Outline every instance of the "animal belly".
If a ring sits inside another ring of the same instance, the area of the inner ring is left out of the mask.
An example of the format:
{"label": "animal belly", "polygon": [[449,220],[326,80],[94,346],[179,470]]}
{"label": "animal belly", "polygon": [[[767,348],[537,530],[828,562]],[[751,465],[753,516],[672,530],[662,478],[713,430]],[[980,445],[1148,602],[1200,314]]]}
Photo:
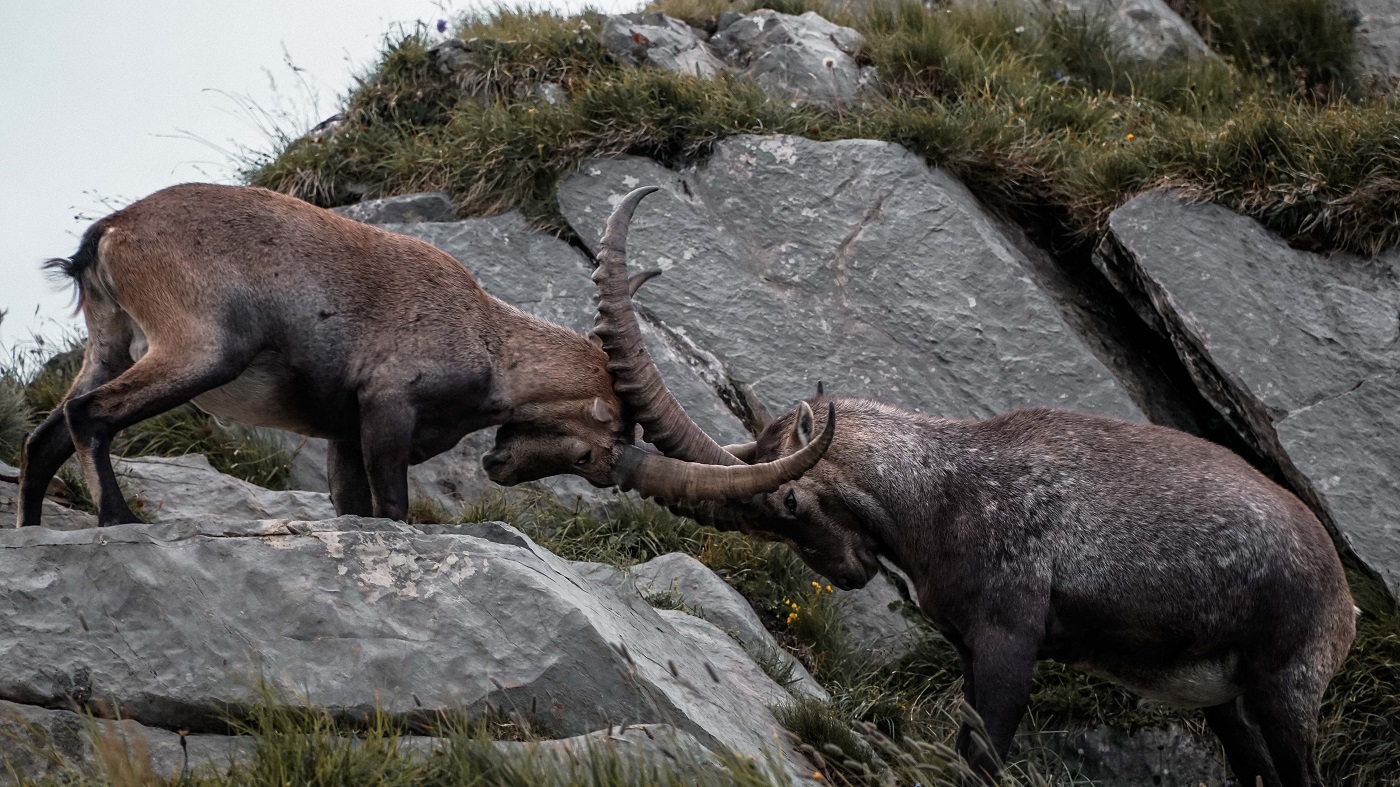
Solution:
{"label": "animal belly", "polygon": [[277,428],[314,436],[320,436],[303,415],[289,403],[293,401],[288,388],[290,375],[269,359],[259,359],[233,381],[194,398],[193,403],[205,412],[220,418],[226,418],[253,425]]}
{"label": "animal belly", "polygon": [[1232,657],[1203,660],[1156,669],[1108,668],[1086,664],[1075,665],[1088,672],[1122,686],[1146,698],[1174,708],[1195,708],[1215,706],[1229,701],[1243,693],[1235,681],[1236,657]]}

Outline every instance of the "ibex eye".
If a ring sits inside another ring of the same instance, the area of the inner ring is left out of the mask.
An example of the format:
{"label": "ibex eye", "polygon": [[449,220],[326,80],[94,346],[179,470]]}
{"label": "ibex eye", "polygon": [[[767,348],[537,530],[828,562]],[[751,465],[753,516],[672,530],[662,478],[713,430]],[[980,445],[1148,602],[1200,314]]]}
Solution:
{"label": "ibex eye", "polygon": [[588,464],[592,458],[592,451],[589,450],[576,460],[575,465],[582,466]]}
{"label": "ibex eye", "polygon": [[796,515],[798,506],[798,503],[794,491],[790,489],[785,496],[784,501],[786,507],[791,514]]}

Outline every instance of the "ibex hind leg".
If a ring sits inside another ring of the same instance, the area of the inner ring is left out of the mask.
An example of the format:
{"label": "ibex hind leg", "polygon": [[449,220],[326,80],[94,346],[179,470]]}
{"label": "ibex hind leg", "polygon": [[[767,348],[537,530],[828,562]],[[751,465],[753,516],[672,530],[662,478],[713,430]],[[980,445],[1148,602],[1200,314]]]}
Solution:
{"label": "ibex hind leg", "polygon": [[1317,669],[1318,665],[1293,664],[1278,671],[1260,676],[1244,697],[1246,710],[1257,722],[1277,774],[1277,781],[1265,783],[1271,787],[1323,787],[1316,756],[1317,723],[1323,692],[1332,672]]}
{"label": "ibex hind leg", "polygon": [[40,525],[43,500],[49,484],[64,462],[73,455],[75,448],[64,413],[64,406],[69,400],[88,393],[115,378],[132,366],[129,348],[132,335],[132,325],[129,317],[119,311],[108,309],[106,314],[95,314],[95,309],[90,306],[87,310],[89,338],[82,365],[65,397],[27,438],[22,448],[20,496],[17,526]]}
{"label": "ibex hind leg", "polygon": [[1220,705],[1203,709],[1207,724],[1220,741],[1236,783],[1242,787],[1253,786],[1261,777],[1265,785],[1273,785],[1279,782],[1261,731],[1245,713],[1242,700],[1236,699]]}
{"label": "ibex hind leg", "polygon": [[121,429],[169,410],[204,392],[229,382],[240,374],[251,358],[251,353],[210,357],[209,353],[165,351],[154,346],[150,352],[114,379],[87,393],[69,399],[63,407],[73,443],[79,455],[85,476],[97,504],[99,526],[141,521],[130,509],[120,492],[110,457],[111,440]]}

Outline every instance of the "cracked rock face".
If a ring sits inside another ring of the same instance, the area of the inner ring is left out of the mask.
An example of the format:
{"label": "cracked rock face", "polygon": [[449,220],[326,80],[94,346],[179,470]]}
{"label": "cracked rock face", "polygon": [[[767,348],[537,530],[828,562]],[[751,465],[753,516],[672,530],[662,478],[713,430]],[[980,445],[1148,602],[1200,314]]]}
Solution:
{"label": "cracked rock face", "polygon": [[727,17],[709,43],[730,66],[752,78],[777,100],[848,107],[879,94],[878,78],[873,67],[859,65],[854,57],[864,40],[856,30],[835,25],[814,12],[794,16],[770,10],[759,10],[738,18]]}
{"label": "cracked rock face", "polygon": [[724,71],[724,64],[706,47],[704,35],[683,21],[660,13],[654,12],[609,16],[603,34],[604,43],[612,51],[622,55],[636,65],[648,64],[673,72],[708,79],[713,78]]}
{"label": "cracked rock face", "polygon": [[1019,7],[1033,20],[1049,13],[1072,21],[1083,20],[1103,24],[1111,43],[1124,58],[1141,65],[1165,64],[1203,57],[1212,57],[1213,53],[1194,27],[1184,20],[1163,0],[954,0],[957,4],[965,6],[984,6],[1003,1]]}
{"label": "cracked rock face", "polygon": [[1355,37],[1363,73],[1376,80],[1381,87],[1393,90],[1400,82],[1400,4],[1392,0],[1340,0],[1339,4],[1356,22]]}
{"label": "cracked rock face", "polygon": [[778,744],[778,727],[767,707],[786,696],[740,650],[708,623],[623,603],[616,593],[583,580],[568,565],[508,526],[496,523],[455,527],[412,527],[381,520],[347,517],[320,522],[267,521],[220,524],[131,525],[69,532],[32,528],[0,532],[0,646],[7,658],[0,670],[0,700],[57,709],[76,704],[106,718],[119,706],[124,717],[148,725],[210,733],[224,731],[223,716],[260,699],[259,675],[288,701],[355,715],[376,707],[401,719],[430,718],[438,710],[515,710],[558,736],[588,732],[612,723],[669,723],[707,745],[758,755]]}
{"label": "cracked rock face", "polygon": [[1341,255],[1327,257],[1293,249],[1256,222],[1214,205],[1190,205],[1170,193],[1158,192],[1134,198],[1111,215],[1109,236],[1096,260],[1150,323],[1168,335],[1203,393],[1256,449],[1278,464],[1286,477],[1360,560],[1380,574],[1395,593],[1400,587],[1400,438],[1400,256],[1393,252],[1373,262]]}
{"label": "cracked rock face", "polygon": [[831,393],[864,396],[946,417],[987,416],[1019,406],[1052,405],[1136,419],[1139,411],[1110,372],[1068,326],[1053,300],[1032,281],[1024,255],[998,230],[960,183],[896,145],[872,141],[814,142],[799,138],[744,136],[719,142],[709,162],[677,173],[638,157],[592,161],[560,185],[560,210],[587,244],[596,245],[609,207],[639,184],[663,187],[638,208],[629,240],[629,260],[634,270],[660,268],[666,273],[639,291],[636,302],[652,318],[719,359],[732,379],[749,384],[769,411],[782,412],[812,393],[820,379]]}
{"label": "cracked rock face", "polygon": [[610,16],[602,38],[611,51],[637,65],[647,64],[674,72],[709,79],[728,72],[754,79],[773,100],[794,104],[809,103],[830,107],[851,107],[880,94],[876,69],[858,63],[856,57],[864,39],[856,30],[834,24],[812,11],[795,16],[764,9],[744,14],[723,13],[717,33],[710,39],[681,20],[655,12]]}

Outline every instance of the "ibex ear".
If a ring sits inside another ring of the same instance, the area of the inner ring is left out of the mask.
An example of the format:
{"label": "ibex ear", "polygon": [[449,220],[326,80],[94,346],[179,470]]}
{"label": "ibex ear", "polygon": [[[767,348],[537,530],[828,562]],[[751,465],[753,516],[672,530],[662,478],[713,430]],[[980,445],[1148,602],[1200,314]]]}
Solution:
{"label": "ibex ear", "polygon": [[586,334],[586,338],[591,345],[600,350],[604,350],[603,341],[595,331],[590,331]]}
{"label": "ibex ear", "polygon": [[595,420],[606,423],[614,420],[615,415],[611,407],[604,400],[596,396],[592,403],[591,410],[591,414]]}
{"label": "ibex ear", "polygon": [[816,397],[820,398],[824,396],[824,387],[822,381],[818,381],[817,386],[816,393]]}
{"label": "ibex ear", "polygon": [[799,402],[792,428],[792,438],[798,442],[800,447],[805,447],[811,442],[814,430],[814,417],[810,406],[805,402]]}

